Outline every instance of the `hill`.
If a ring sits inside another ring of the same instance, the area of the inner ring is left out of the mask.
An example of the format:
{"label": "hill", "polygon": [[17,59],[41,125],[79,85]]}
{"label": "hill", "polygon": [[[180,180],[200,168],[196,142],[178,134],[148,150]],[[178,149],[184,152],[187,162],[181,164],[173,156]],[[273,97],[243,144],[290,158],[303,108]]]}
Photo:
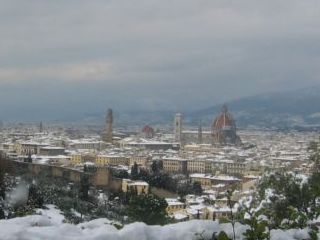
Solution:
{"label": "hill", "polygon": [[[292,91],[271,93],[253,96],[231,101],[226,103],[237,121],[238,125],[244,127],[252,125],[262,127],[301,127],[320,126],[320,87],[316,87],[314,88],[309,88]],[[199,121],[196,119],[201,119],[205,122],[211,121],[219,112],[221,108],[221,105],[215,105],[215,106],[192,112],[189,116],[189,121],[194,122]]]}

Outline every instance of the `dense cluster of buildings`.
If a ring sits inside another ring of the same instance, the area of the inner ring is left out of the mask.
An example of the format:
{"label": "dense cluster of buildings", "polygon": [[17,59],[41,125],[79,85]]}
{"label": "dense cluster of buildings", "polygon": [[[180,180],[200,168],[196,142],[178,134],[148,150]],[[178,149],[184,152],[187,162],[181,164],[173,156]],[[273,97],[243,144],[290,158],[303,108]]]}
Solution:
{"label": "dense cluster of buildings", "polygon": [[[202,196],[188,196],[183,203],[174,194],[167,199],[168,205],[167,211],[178,220],[196,218],[213,219],[225,216],[231,210],[227,207],[225,195],[226,191],[231,188],[238,189],[233,196],[235,203],[241,198],[249,196],[259,178],[266,170],[275,169],[287,169],[298,173],[309,174],[310,164],[308,160],[308,143],[317,138],[317,134],[310,132],[279,132],[263,130],[245,130],[237,131],[235,120],[224,106],[221,112],[207,129],[200,125],[197,131],[185,130],[183,126],[183,119],[182,114],[175,114],[173,132],[169,130],[156,131],[149,125],[141,127],[141,131],[134,133],[114,131],[112,110],[108,110],[106,121],[106,126],[101,135],[88,132],[79,137],[75,137],[75,131],[66,130],[62,127],[46,129],[41,122],[40,127],[30,129],[30,126],[3,126],[0,135],[0,153],[15,161],[26,162],[37,164],[57,166],[81,171],[85,165],[95,166],[100,169],[120,169],[129,173],[134,164],[148,171],[154,161],[162,164],[162,171],[174,176],[182,175],[192,183],[199,182],[204,192]],[[134,189],[139,195],[150,191],[148,183],[126,179],[122,179],[121,190],[127,191]],[[96,182],[102,184],[110,178],[109,171],[100,171]]]}

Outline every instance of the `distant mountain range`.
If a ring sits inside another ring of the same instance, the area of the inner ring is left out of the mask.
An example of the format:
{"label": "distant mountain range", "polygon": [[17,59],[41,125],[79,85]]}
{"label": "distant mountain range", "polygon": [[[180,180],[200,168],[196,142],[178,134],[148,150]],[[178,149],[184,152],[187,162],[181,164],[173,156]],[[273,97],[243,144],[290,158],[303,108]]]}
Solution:
{"label": "distant mountain range", "polygon": [[[253,126],[277,128],[280,127],[303,127],[320,126],[320,87],[315,87],[313,88],[309,88],[291,91],[272,93],[243,98],[225,103],[237,121],[238,126],[242,127]],[[218,105],[190,113],[188,119],[191,123],[195,123],[201,119],[206,123],[210,122],[220,111],[222,105]]]}
{"label": "distant mountain range", "polygon": [[[269,93],[248,97],[242,98],[225,103],[236,120],[238,128],[247,127],[272,128],[278,129],[297,128],[311,128],[320,129],[320,87],[309,88],[291,91]],[[115,111],[115,121],[119,126],[134,125],[141,126],[145,124],[149,124],[153,125],[160,124],[166,124],[170,125],[173,121],[175,112],[171,111],[135,111],[119,112]],[[208,128],[211,124],[213,120],[221,111],[222,104],[218,104],[207,108],[195,111],[183,111],[184,121],[185,125],[198,125],[200,120],[203,126]],[[103,125],[104,114],[96,114],[94,115],[89,115],[83,120],[86,122],[97,122]]]}

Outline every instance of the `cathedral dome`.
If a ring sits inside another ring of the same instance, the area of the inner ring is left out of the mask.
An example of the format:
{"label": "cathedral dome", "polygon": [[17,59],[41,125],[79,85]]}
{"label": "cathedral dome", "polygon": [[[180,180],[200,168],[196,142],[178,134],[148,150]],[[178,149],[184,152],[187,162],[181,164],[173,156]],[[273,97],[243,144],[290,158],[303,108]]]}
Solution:
{"label": "cathedral dome", "polygon": [[236,125],[234,120],[232,116],[228,111],[227,107],[225,106],[224,105],[220,114],[213,122],[211,129],[212,130],[213,144],[225,145],[226,144],[236,144],[240,142],[240,138],[236,135]]}
{"label": "cathedral dome", "polygon": [[214,120],[212,128],[216,131],[221,130],[230,130],[234,128],[235,128],[235,122],[232,116],[228,111],[227,107],[225,106],[223,106],[222,110],[219,116]]}
{"label": "cathedral dome", "polygon": [[151,138],[154,136],[155,132],[153,128],[151,126],[147,125],[143,127],[142,132],[144,136],[144,137]]}

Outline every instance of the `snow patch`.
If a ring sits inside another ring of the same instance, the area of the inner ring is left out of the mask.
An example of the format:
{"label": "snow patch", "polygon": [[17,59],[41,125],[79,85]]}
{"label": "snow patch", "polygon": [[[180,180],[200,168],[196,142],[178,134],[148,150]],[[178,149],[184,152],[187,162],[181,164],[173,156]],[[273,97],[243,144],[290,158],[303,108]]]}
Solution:
{"label": "snow patch", "polygon": [[[63,223],[63,215],[52,205],[48,205],[46,210],[38,210],[39,215],[34,215],[6,220],[0,220],[0,240],[54,240],[58,239],[63,240],[136,240],[146,240],[150,239],[155,240],[194,240],[201,235],[206,239],[210,239],[214,231],[218,233],[223,230],[231,237],[233,235],[231,224],[220,224],[216,221],[204,220],[195,220],[162,226],[149,226],[143,223],[139,222],[126,225],[120,230],[113,226],[113,222],[107,219],[99,219],[75,225]],[[299,230],[293,229],[287,231],[279,230],[275,230],[271,231],[271,240],[277,240],[283,239],[292,240],[300,240],[308,238],[308,229]],[[243,239],[242,235],[248,227],[240,224],[236,223],[235,227],[236,235],[238,240]]]}

